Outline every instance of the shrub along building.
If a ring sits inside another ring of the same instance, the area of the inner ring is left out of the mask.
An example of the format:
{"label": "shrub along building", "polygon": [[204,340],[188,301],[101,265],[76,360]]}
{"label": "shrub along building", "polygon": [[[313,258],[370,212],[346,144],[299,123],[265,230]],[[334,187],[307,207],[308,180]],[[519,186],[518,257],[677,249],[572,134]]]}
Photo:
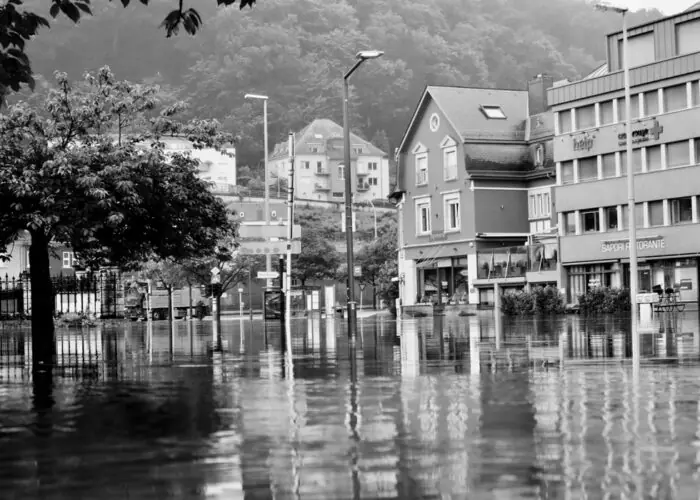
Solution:
{"label": "shrub along building", "polygon": [[[674,288],[683,302],[698,302],[698,255],[700,251],[700,229],[698,207],[700,191],[700,133],[697,126],[700,121],[700,8],[699,4],[685,12],[631,28],[629,32],[629,49],[633,159],[636,205],[635,212],[639,261],[639,292]],[[624,80],[622,68],[622,32],[607,35],[607,64],[582,80],[555,86],[547,92],[555,123],[554,155],[557,173],[556,199],[564,282],[570,303],[594,286],[627,287],[629,282],[628,230]]]}
{"label": "shrub along building", "polygon": [[398,149],[398,191],[392,194],[399,208],[399,280],[402,303],[409,306],[421,302],[493,304],[495,283],[506,289],[520,289],[532,283],[558,283],[557,241],[552,222],[552,188],[555,174],[552,158],[553,118],[546,105],[546,90],[552,83],[552,77],[540,75],[528,83],[528,90],[507,90],[434,86],[426,87]]}

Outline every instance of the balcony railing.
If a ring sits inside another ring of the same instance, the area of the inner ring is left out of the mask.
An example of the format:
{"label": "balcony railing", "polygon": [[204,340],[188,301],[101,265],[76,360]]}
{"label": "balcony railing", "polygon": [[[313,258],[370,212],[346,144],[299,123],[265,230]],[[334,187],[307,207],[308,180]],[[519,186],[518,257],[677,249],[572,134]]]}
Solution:
{"label": "balcony railing", "polygon": [[330,171],[326,169],[318,169],[315,171],[316,175],[326,176],[330,175]]}
{"label": "balcony railing", "polygon": [[538,272],[556,270],[557,262],[557,251],[555,243],[548,243],[495,249],[489,251],[477,252],[477,279],[493,279],[525,277],[527,272]]}
{"label": "balcony railing", "polygon": [[357,187],[357,191],[367,191],[370,189],[370,185],[367,183],[358,183]]}
{"label": "balcony railing", "polygon": [[317,191],[329,191],[331,190],[330,186],[318,183],[317,182],[314,186],[314,190]]}

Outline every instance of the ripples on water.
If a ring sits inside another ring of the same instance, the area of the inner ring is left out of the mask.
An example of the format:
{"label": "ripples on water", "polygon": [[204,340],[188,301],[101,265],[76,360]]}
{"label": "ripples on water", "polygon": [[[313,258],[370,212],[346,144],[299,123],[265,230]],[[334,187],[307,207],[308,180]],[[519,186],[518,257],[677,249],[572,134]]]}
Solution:
{"label": "ripples on water", "polygon": [[[625,323],[608,319],[589,322],[574,318],[505,324],[503,337],[496,339],[492,316],[426,319],[397,323],[385,317],[363,319],[355,347],[347,341],[342,320],[294,319],[294,376],[286,376],[277,323],[223,321],[221,338],[213,339],[210,322],[177,323],[171,336],[166,323],[156,323],[151,331],[142,323],[115,324],[83,331],[58,331],[58,364],[52,378],[32,378],[24,364],[31,345],[21,330],[4,327],[0,334],[0,499],[89,499],[448,498],[490,499],[515,498],[698,498],[700,454],[700,370],[695,363],[644,367],[636,379],[628,367],[513,363],[519,352],[564,354],[566,359],[586,357],[625,357]],[[645,342],[648,356],[673,360],[698,359],[698,313],[688,313],[671,325],[662,319]],[[508,351],[509,364],[497,362]]]}

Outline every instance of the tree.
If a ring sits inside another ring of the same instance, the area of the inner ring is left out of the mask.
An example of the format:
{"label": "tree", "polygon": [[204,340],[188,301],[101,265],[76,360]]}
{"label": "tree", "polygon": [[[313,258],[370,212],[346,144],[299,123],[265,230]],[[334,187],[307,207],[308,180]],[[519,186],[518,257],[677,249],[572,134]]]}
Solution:
{"label": "tree", "polygon": [[361,266],[362,274],[356,281],[373,287],[374,292],[373,299],[373,306],[376,310],[376,297],[392,282],[385,283],[387,276],[392,273],[395,277],[397,273],[397,253],[398,245],[397,222],[394,214],[385,214],[378,222],[378,232],[381,236],[363,247],[356,255],[356,264]]}
{"label": "tree", "polygon": [[141,273],[148,279],[159,282],[166,288],[168,295],[168,312],[170,321],[174,320],[173,305],[173,291],[178,288],[189,282],[189,277],[185,267],[169,258],[164,259],[151,259],[141,265],[140,268]]}
{"label": "tree", "polygon": [[[18,91],[21,85],[25,84],[33,88],[34,84],[30,61],[25,51],[26,42],[32,39],[42,27],[49,27],[48,20],[36,13],[24,9],[25,0],[7,0],[0,8],[0,106],[9,90]],[[177,8],[169,12],[160,26],[165,29],[167,38],[178,34],[181,27],[186,33],[194,35],[202,25],[202,19],[197,10],[185,6],[183,0],[179,0]],[[61,13],[77,24],[84,15],[92,15],[90,0],[52,0],[49,15],[55,19]],[[253,5],[256,0],[239,0],[240,9]],[[216,0],[218,5],[234,5],[237,0]],[[120,0],[124,8],[130,4],[130,0]],[[143,5],[148,5],[150,0],[139,0]]]}
{"label": "tree", "polygon": [[94,269],[101,265],[123,266],[156,258],[177,260],[214,254],[218,242],[234,236],[236,228],[223,202],[212,194],[207,183],[197,177],[197,160],[184,153],[166,153],[160,138],[166,134],[177,134],[188,138],[195,147],[212,146],[230,141],[229,137],[219,134],[217,121],[198,120],[183,124],[175,120],[181,105],[168,106],[158,112],[158,88],[116,81],[107,67],[94,74],[88,74],[82,84],[72,85],[63,73],[56,73],[56,86],[49,91],[43,109],[35,109],[24,103],[14,104],[0,120],[0,251],[13,242],[23,230],[31,235],[29,256],[31,277],[32,329],[35,363],[50,360],[53,355],[53,298],[49,265],[49,245],[55,241],[70,246],[84,265]]}
{"label": "tree", "polygon": [[180,264],[189,283],[210,284],[212,277],[212,270],[217,268],[219,277],[219,285],[213,295],[213,300],[219,300],[223,294],[247,280],[250,274],[254,274],[264,266],[264,261],[260,256],[243,254],[237,251],[238,244],[236,240],[237,232],[218,243],[214,252],[210,254],[199,256],[193,256],[184,260]]}
{"label": "tree", "polygon": [[310,280],[336,279],[337,275],[337,270],[340,266],[341,256],[330,241],[317,231],[310,229],[305,230],[302,227],[301,244],[301,253],[293,258],[292,277],[299,280],[303,287]]}

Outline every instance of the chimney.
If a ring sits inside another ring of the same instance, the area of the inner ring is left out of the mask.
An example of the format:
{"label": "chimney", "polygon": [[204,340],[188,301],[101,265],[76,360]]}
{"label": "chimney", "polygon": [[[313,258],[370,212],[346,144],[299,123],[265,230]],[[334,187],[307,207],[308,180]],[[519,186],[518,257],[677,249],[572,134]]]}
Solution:
{"label": "chimney", "polygon": [[545,112],[550,108],[547,102],[547,95],[546,91],[553,86],[554,80],[552,76],[545,74],[540,74],[528,82],[528,96],[529,114],[530,116]]}

